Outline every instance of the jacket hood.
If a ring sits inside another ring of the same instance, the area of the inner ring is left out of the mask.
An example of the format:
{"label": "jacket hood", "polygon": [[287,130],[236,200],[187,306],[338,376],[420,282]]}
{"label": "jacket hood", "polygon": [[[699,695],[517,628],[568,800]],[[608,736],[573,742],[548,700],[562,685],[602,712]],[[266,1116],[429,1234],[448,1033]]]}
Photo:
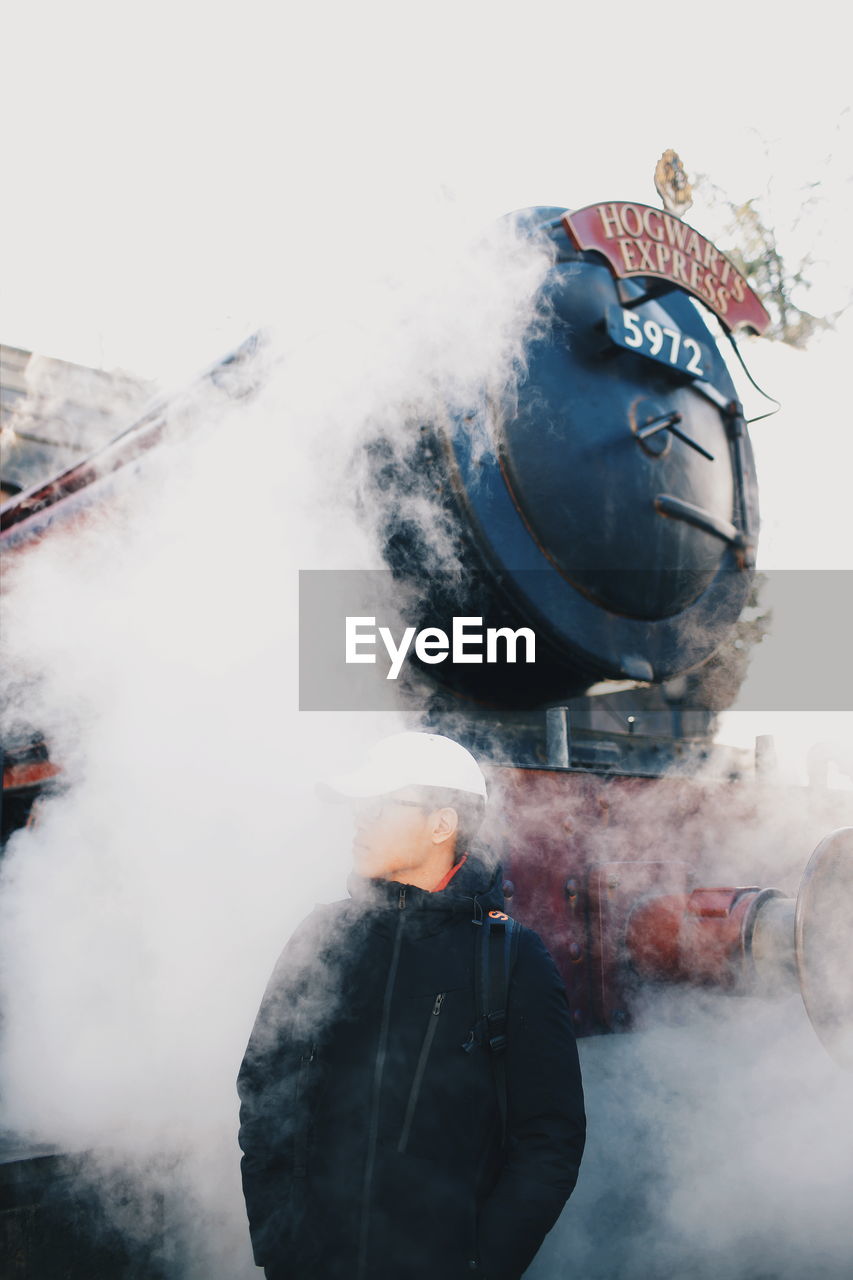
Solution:
{"label": "jacket hood", "polygon": [[395,881],[366,878],[353,871],[348,878],[347,887],[353,901],[368,909],[398,909],[400,905],[401,891],[405,890],[405,904],[407,909],[445,916],[466,913],[477,919],[490,910],[503,910],[504,903],[502,866],[487,865],[481,857],[469,854],[465,862],[445,889],[434,892]]}

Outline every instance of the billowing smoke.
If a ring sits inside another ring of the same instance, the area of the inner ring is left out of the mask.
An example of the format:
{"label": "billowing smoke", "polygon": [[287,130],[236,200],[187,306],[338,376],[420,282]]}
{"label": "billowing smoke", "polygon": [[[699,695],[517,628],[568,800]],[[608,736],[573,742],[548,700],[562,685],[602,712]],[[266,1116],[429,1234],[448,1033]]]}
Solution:
{"label": "billowing smoke", "polygon": [[[110,508],[76,533],[51,536],[11,567],[6,603],[7,729],[37,726],[64,767],[68,789],[42,803],[37,823],[11,840],[4,863],[0,937],[3,988],[2,1093],[5,1123],[31,1139],[81,1154],[109,1219],[142,1238],[165,1228],[169,1274],[227,1280],[254,1275],[239,1183],[234,1080],[263,986],[284,940],[316,901],[340,897],[349,863],[346,817],[316,800],[314,780],[345,767],[365,743],[402,725],[400,715],[298,712],[297,570],[378,567],[377,504],[362,445],[379,438],[404,448],[412,424],[468,407],[485,385],[500,395],[518,374],[547,259],[504,227],[474,247],[447,233],[382,279],[350,266],[325,277],[326,308],[296,290],[251,375],[256,390],[243,400],[210,388],[181,404],[177,427]],[[531,1277],[787,1279],[803,1275],[842,1280],[853,1254],[848,1226],[853,1160],[843,1135],[853,1116],[851,1084],[818,1044],[796,994],[778,998],[702,995],[691,989],[649,996],[634,1034],[582,1042],[591,1132],[578,1190],[531,1270]],[[598,858],[688,858],[708,884],[767,883],[794,895],[809,851],[834,819],[801,796],[776,790],[700,808],[662,809],[653,791],[635,787],[607,817],[544,804],[522,833],[531,842],[558,831],[568,851],[583,835]],[[421,502],[412,515],[443,551],[442,522]],[[119,1203],[128,1176],[144,1204],[130,1216]],[[335,993],[315,991],[318,1017]]]}
{"label": "billowing smoke", "polygon": [[[846,1137],[853,1119],[853,1074],[830,1057],[808,1019],[794,974],[786,983],[753,981],[747,965],[733,990],[660,982],[632,991],[630,1033],[592,1036],[579,1041],[589,1122],[587,1147],[577,1189],[528,1273],[532,1280],[556,1280],[578,1274],[593,1280],[681,1276],[735,1280],[792,1280],[801,1275],[837,1280],[849,1275],[853,1249],[848,1210],[853,1183],[853,1151]],[[853,825],[850,793],[770,784],[730,784],[710,778],[606,781],[576,775],[541,790],[504,839],[506,854],[516,853],[514,910],[535,912],[564,956],[570,939],[579,938],[583,952],[571,990],[584,1008],[600,971],[586,953],[599,929],[594,909],[578,924],[561,891],[567,876],[575,876],[583,894],[587,869],[646,861],[688,865],[692,887],[760,885],[796,899],[807,860],[824,835],[842,824]],[[851,976],[849,870],[821,921],[836,943],[826,975],[849,995]],[[666,892],[663,870],[642,892]],[[505,787],[518,803],[518,784],[509,777]]]}
{"label": "billowing smoke", "polygon": [[688,1275],[697,1280],[790,1280],[805,1275],[821,1280],[843,1280],[852,1260],[849,1212],[853,1158],[846,1138],[853,1112],[853,1083],[826,1054],[813,1032],[797,995],[775,1002],[726,996],[704,997],[691,989],[649,1011],[649,1030],[580,1043],[591,1133],[577,1192],[530,1270],[531,1280],[579,1274],[594,1280]]}
{"label": "billowing smoke", "polygon": [[[363,443],[470,403],[483,385],[506,388],[523,364],[524,341],[548,259],[505,224],[472,246],[456,230],[381,281],[353,270],[297,282],[248,381],[258,385],[243,399],[208,385],[178,406],[168,440],[140,466],[128,468],[119,498],[74,532],[54,533],[10,565],[5,606],[6,732],[37,728],[64,769],[65,790],[40,804],[37,821],[10,840],[3,867],[2,926],[3,1029],[0,1074],[5,1126],[59,1150],[87,1153],[86,1175],[99,1184],[108,1216],[121,1213],[114,1190],[127,1174],[163,1201],[174,1274],[231,1280],[254,1273],[239,1184],[235,1076],[265,982],[283,942],[315,902],[343,896],[350,835],[342,816],[315,799],[314,780],[344,768],[366,742],[401,725],[399,716],[310,714],[298,712],[298,570],[381,567],[371,521],[371,480],[361,459]],[[335,297],[315,331],[293,340],[309,290]],[[125,1214],[119,1225],[148,1234],[150,1219]]]}

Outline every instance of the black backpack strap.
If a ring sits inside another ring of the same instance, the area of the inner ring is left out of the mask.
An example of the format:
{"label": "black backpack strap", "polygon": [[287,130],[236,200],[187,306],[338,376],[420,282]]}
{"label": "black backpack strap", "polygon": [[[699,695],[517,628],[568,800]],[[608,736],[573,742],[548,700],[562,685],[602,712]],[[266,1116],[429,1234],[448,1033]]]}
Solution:
{"label": "black backpack strap", "polygon": [[481,1041],[489,1054],[494,1077],[501,1120],[501,1145],[505,1144],[507,1128],[507,1092],[505,1055],[507,1043],[507,1010],[511,972],[518,944],[519,932],[516,922],[502,911],[489,911],[485,917],[479,939],[476,983]]}

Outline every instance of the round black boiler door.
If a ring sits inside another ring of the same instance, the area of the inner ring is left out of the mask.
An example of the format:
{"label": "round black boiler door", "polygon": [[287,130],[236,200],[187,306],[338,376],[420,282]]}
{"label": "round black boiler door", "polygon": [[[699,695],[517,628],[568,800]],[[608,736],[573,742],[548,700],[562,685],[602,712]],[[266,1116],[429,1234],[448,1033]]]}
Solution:
{"label": "round black boiler door", "polygon": [[742,421],[726,409],[737,397],[725,361],[696,304],[678,289],[655,297],[653,281],[617,282],[597,255],[574,252],[561,229],[549,230],[558,251],[542,302],[550,321],[529,347],[527,372],[511,403],[482,402],[476,412],[446,423],[442,467],[470,561],[490,587],[479,592],[478,612],[492,602],[502,621],[535,626],[543,657],[536,672],[514,671],[511,690],[504,681],[489,689],[489,671],[433,669],[432,675],[465,691],[513,704],[556,699],[604,677],[662,681],[698,666],[713,653],[739,615],[749,592],[750,576],[742,550],[757,530],[757,498],[753,458]]}

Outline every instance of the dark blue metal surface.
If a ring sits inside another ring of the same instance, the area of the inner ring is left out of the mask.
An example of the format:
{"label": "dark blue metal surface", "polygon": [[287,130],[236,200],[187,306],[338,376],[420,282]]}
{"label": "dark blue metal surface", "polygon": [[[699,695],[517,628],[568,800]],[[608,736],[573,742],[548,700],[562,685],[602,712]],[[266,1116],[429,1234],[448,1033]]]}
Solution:
{"label": "dark blue metal surface", "polygon": [[[477,584],[462,608],[537,630],[537,666],[495,676],[486,668],[455,671],[450,663],[432,673],[464,693],[501,705],[533,705],[576,693],[603,676],[660,682],[700,665],[712,654],[741,612],[751,580],[744,552],[757,521],[754,465],[740,420],[727,409],[737,398],[726,364],[695,302],[678,290],[648,298],[643,282],[617,282],[597,254],[578,254],[559,225],[559,209],[525,210],[519,221],[531,234],[548,235],[556,257],[541,300],[547,323],[528,348],[527,372],[512,401],[498,405],[486,399],[442,429],[444,447],[437,451],[449,502]],[[608,331],[608,309],[627,304],[634,313],[702,344],[703,380],[613,343]]]}

